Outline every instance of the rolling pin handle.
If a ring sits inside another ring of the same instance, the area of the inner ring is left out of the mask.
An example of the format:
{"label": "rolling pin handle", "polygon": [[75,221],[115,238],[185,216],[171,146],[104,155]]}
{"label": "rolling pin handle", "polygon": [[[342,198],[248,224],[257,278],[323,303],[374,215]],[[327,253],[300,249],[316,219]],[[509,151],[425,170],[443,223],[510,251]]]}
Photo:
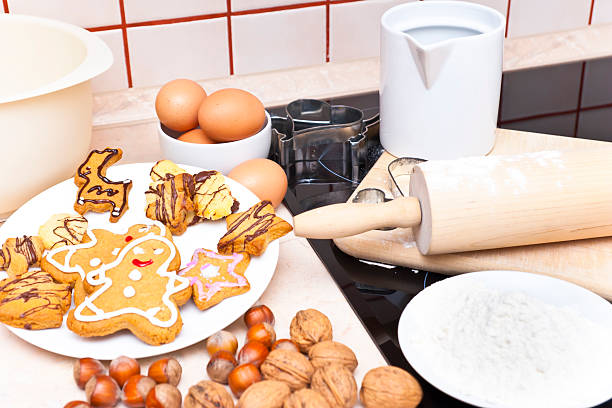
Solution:
{"label": "rolling pin handle", "polygon": [[294,217],[294,231],[296,236],[318,239],[331,239],[349,236],[380,228],[393,228],[397,227],[408,228],[419,224],[421,220],[421,211],[418,199],[411,197],[401,197],[384,203],[371,204],[361,203],[344,203],[325,206],[305,212]]}

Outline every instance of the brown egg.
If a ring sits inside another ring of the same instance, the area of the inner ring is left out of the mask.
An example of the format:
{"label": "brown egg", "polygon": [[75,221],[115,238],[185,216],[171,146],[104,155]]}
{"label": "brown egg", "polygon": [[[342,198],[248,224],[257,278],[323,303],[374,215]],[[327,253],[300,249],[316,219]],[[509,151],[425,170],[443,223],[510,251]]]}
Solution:
{"label": "brown egg", "polygon": [[201,144],[213,144],[216,142],[211,139],[200,129],[196,128],[185,133],[178,137],[177,139],[185,142]]}
{"label": "brown egg", "polygon": [[286,175],[283,169],[276,162],[266,159],[258,158],[246,161],[238,165],[229,172],[228,177],[238,182],[253,192],[259,199],[271,201],[274,207],[277,207],[283,199],[287,190],[288,183]]}
{"label": "brown egg", "polygon": [[157,115],[161,123],[171,129],[182,132],[190,130],[198,126],[198,111],[202,102],[206,97],[206,91],[197,83],[188,79],[176,79],[165,84],[158,93],[155,102],[155,107]]}
{"label": "brown egg", "polygon": [[227,88],[215,92],[206,97],[199,108],[198,117],[200,127],[210,138],[218,142],[226,142],[239,140],[253,135],[261,130],[265,121],[265,110],[263,105],[259,99],[247,91],[231,88]]}

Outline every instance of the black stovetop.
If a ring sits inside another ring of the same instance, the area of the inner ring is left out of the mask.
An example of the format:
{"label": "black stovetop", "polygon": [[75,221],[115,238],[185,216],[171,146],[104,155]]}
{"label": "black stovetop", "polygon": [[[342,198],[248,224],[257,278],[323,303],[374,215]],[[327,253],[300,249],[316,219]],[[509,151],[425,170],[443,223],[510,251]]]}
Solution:
{"label": "black stovetop", "polygon": [[[498,126],[503,128],[606,141],[612,141],[612,58],[606,58],[503,73]],[[414,371],[401,352],[397,337],[398,321],[405,306],[423,288],[448,276],[403,267],[369,264],[345,254],[336,247],[331,240],[309,240],[311,245],[338,285],[346,298],[389,363],[407,370],[418,378],[423,388],[424,394],[420,407],[465,407],[469,405],[454,399],[433,387]],[[347,201],[355,188],[355,184],[339,180],[327,183],[291,183],[284,202],[293,215],[324,205]],[[366,117],[374,116],[378,111],[378,92],[329,99],[330,104],[356,107],[364,110]],[[273,114],[284,116],[286,110],[282,107],[267,109]],[[597,407],[612,407],[612,400]]]}

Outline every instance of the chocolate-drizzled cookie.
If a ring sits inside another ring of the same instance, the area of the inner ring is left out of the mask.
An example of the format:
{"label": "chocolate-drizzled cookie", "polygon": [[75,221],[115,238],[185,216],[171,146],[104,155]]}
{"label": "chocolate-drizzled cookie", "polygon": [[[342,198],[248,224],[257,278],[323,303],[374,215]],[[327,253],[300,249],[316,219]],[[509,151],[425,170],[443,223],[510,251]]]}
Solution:
{"label": "chocolate-drizzled cookie", "polygon": [[0,269],[5,269],[10,276],[18,276],[27,271],[30,266],[39,266],[44,247],[41,238],[37,236],[28,236],[24,235],[21,237],[7,239],[0,250]]}
{"label": "chocolate-drizzled cookie", "polygon": [[87,230],[88,222],[84,217],[77,215],[65,213],[52,215],[39,229],[39,234],[46,249],[52,249],[66,245],[75,245],[82,242],[83,237]]}
{"label": "chocolate-drizzled cookie", "polygon": [[103,150],[93,150],[79,167],[75,176],[74,182],[79,188],[74,208],[81,215],[88,211],[101,212],[111,211],[110,222],[117,222],[119,219],[128,208],[128,195],[132,185],[132,180],[127,180],[116,182],[109,180],[106,176],[106,172],[108,168],[122,158],[122,150],[118,148],[107,148]]}
{"label": "chocolate-drizzled cookie", "polygon": [[168,174],[165,178],[152,183],[149,188],[145,193],[147,205],[146,210],[146,216],[151,219],[159,221],[166,225],[174,235],[181,235],[193,221],[195,216],[192,198],[195,190],[194,177],[187,173],[182,173],[177,175]]}
{"label": "chocolate-drizzled cookie", "polygon": [[238,210],[239,206],[239,202],[232,196],[229,187],[225,182],[224,176],[219,171],[202,171],[194,176],[196,185],[194,199],[196,214],[203,219],[214,220],[221,219]]}
{"label": "chocolate-drizzled cookie", "polygon": [[69,308],[71,303],[71,296],[70,285],[55,283],[49,274],[42,271],[28,271],[20,276],[0,282],[0,321],[14,327],[29,329],[41,329],[61,327],[63,316]]}
{"label": "chocolate-drizzled cookie", "polygon": [[292,230],[292,226],[281,218],[275,215],[274,208],[270,201],[265,200],[258,203],[246,211],[240,213],[232,214],[226,217],[227,227],[227,232],[220,240],[217,247],[220,254],[228,255],[237,252],[245,252],[257,256],[262,254],[265,250],[269,242],[281,237]]}

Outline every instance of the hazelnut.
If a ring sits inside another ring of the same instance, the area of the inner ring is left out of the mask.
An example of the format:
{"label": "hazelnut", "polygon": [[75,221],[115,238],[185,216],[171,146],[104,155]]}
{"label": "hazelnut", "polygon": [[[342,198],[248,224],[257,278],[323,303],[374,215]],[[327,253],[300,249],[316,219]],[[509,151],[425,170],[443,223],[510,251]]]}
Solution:
{"label": "hazelnut", "polygon": [[258,341],[265,345],[268,349],[272,346],[276,340],[276,334],[273,326],[266,322],[262,322],[264,323],[259,323],[252,326],[248,329],[246,337],[248,342],[253,341]]}
{"label": "hazelnut", "polygon": [[267,358],[269,351],[267,347],[261,343],[257,341],[250,341],[245,344],[239,352],[237,360],[239,364],[245,364],[249,363],[259,367],[263,362]]}
{"label": "hazelnut", "polygon": [[95,375],[89,379],[85,386],[85,391],[87,399],[92,407],[114,407],[120,401],[121,395],[121,391],[116,381],[109,376],[105,375]]}
{"label": "hazelnut", "polygon": [[152,363],[148,370],[148,376],[154,379],[158,383],[168,383],[175,386],[179,383],[182,373],[182,368],[179,362],[173,358],[163,358]]}
{"label": "hazelnut", "polygon": [[88,403],[84,401],[72,401],[63,406],[65,407],[63,408],[91,408],[91,405]]}
{"label": "hazelnut", "polygon": [[105,368],[103,364],[98,360],[91,358],[82,358],[75,361],[73,368],[73,375],[76,382],[79,388],[84,389],[85,385],[89,379],[95,375],[102,374],[105,372]]}
{"label": "hazelnut", "polygon": [[261,374],[258,368],[252,364],[243,364],[235,368],[228,377],[228,384],[233,394],[238,398],[240,397],[245,390],[255,383],[261,381]]}
{"label": "hazelnut", "polygon": [[234,404],[233,399],[225,387],[212,381],[203,380],[190,387],[183,404],[185,408],[209,408],[213,407],[218,408],[234,408]]}
{"label": "hazelnut", "polygon": [[273,326],[275,322],[274,314],[272,312],[267,306],[263,305],[258,305],[250,308],[245,312],[244,316],[244,320],[247,328],[251,328],[255,324],[266,322]]}
{"label": "hazelnut", "polygon": [[295,351],[299,352],[299,348],[297,346],[292,340],[288,339],[279,339],[272,345],[271,350],[280,349],[286,349]]}
{"label": "hazelnut", "polygon": [[135,408],[144,407],[146,398],[151,389],[156,385],[156,381],[149,377],[138,374],[137,375],[131,376],[125,383],[122,390],[123,394],[122,400],[125,405],[131,408]]}
{"label": "hazelnut", "polygon": [[296,391],[292,394],[284,401],[283,408],[331,408],[327,402],[323,396],[318,392],[314,390],[305,388],[300,390]]}
{"label": "hazelnut", "polygon": [[326,341],[315,344],[309,351],[308,355],[312,364],[316,369],[324,365],[335,362],[343,365],[348,368],[353,373],[358,364],[357,359],[353,351],[345,345],[341,343],[333,341]]}
{"label": "hazelnut", "polygon": [[220,350],[215,353],[211,358],[206,368],[207,373],[210,379],[218,383],[227,384],[227,381],[229,374],[238,364],[233,355],[226,351]]}
{"label": "hazelnut", "polygon": [[418,382],[414,377],[404,370],[400,368],[391,366],[383,366],[368,371],[364,377],[360,392],[360,399],[367,408],[412,408],[417,407],[422,398],[422,390]]}
{"label": "hazelnut", "polygon": [[292,320],[290,326],[290,337],[298,346],[301,352],[308,352],[313,345],[321,341],[332,340],[332,326],[327,316],[315,309],[306,309],[298,312]]}
{"label": "hazelnut", "polygon": [[173,385],[166,383],[157,384],[157,385],[147,394],[145,408],[180,408],[182,403],[182,397],[180,391]]}
{"label": "hazelnut", "polygon": [[135,359],[125,356],[121,356],[113,360],[112,360],[109,366],[109,375],[117,382],[120,387],[123,387],[128,378],[134,375],[140,374],[140,365]]}
{"label": "hazelnut", "polygon": [[310,383],[314,368],[309,360],[301,353],[289,350],[278,349],[271,352],[261,366],[261,371],[265,379],[270,380],[275,380],[285,382],[293,390],[295,390],[307,387]]}
{"label": "hazelnut", "polygon": [[357,400],[357,386],[352,373],[343,365],[336,363],[331,363],[315,370],[311,382],[311,388],[319,392],[326,400],[331,408],[350,408],[354,406]]}
{"label": "hazelnut", "polygon": [[281,408],[285,399],[292,393],[288,385],[280,381],[268,380],[263,380],[265,381],[258,382],[249,387],[241,396],[237,404],[237,408]]}
{"label": "hazelnut", "polygon": [[235,355],[238,346],[238,342],[235,336],[231,332],[222,330],[211,335],[206,341],[206,347],[210,357],[218,351],[223,350]]}

